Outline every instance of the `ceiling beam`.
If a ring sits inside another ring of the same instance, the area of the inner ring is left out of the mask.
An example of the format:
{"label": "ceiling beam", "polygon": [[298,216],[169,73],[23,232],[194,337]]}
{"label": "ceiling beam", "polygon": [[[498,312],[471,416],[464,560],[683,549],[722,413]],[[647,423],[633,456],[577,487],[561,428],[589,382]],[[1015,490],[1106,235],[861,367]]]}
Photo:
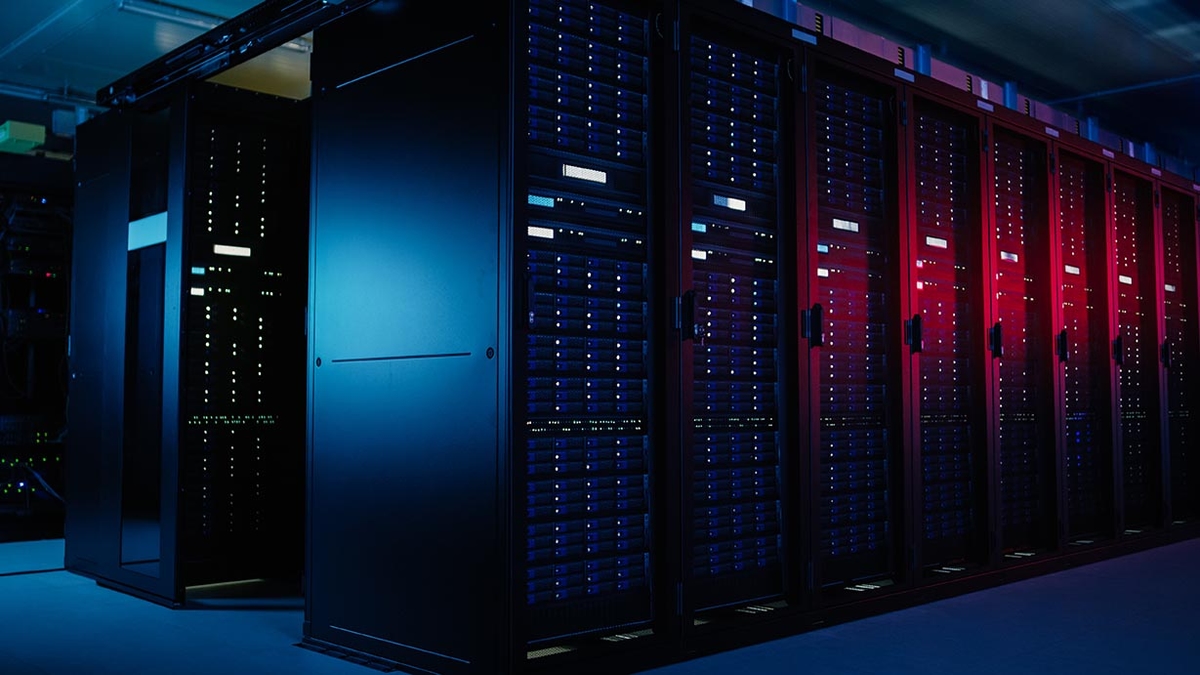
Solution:
{"label": "ceiling beam", "polygon": [[147,107],[160,102],[167,92],[188,81],[209,77],[293,40],[317,27],[370,4],[376,0],[265,0],[249,10],[231,19],[128,75],[100,89],[96,95],[96,102],[111,107]]}

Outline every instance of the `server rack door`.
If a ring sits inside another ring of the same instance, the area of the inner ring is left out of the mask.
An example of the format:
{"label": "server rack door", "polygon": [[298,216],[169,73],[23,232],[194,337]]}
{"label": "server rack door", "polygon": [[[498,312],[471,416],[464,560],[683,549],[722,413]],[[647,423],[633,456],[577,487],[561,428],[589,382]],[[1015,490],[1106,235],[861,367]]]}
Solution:
{"label": "server rack door", "polygon": [[684,426],[684,547],[687,608],[698,611],[778,597],[784,593],[784,522],[782,509],[784,448],[781,410],[785,335],[781,295],[781,182],[786,179],[781,91],[782,57],[766,47],[728,36],[729,32],[696,21],[687,42],[687,149],[684,161],[690,168],[682,245],[686,309],[689,320],[683,338],[690,338],[690,377],[685,379],[684,401],[691,421]]}
{"label": "server rack door", "polygon": [[1200,378],[1200,328],[1197,287],[1197,213],[1195,196],[1164,187],[1161,193],[1164,271],[1164,300],[1165,338],[1161,347],[1160,359],[1166,369],[1167,389],[1167,443],[1170,472],[1171,518],[1177,522],[1194,520],[1200,514],[1200,451],[1193,445],[1200,442],[1200,432],[1197,428],[1198,401],[1193,393]]}
{"label": "server rack door", "polygon": [[905,340],[916,361],[916,391],[912,399],[917,412],[915,492],[919,506],[919,565],[925,573],[941,577],[987,560],[987,442],[986,388],[980,385],[986,378],[986,362],[978,356],[987,352],[983,340],[986,302],[980,150],[980,119],[921,98],[913,98],[910,161],[914,187],[910,247],[915,285],[913,315],[906,320]]}
{"label": "server rack door", "polygon": [[1089,542],[1098,537],[1111,536],[1113,524],[1112,465],[1112,363],[1110,357],[1108,247],[1104,169],[1100,163],[1063,151],[1058,164],[1058,205],[1061,245],[1062,324],[1055,346],[1063,380],[1064,456],[1067,537],[1073,542]]}
{"label": "server rack door", "polygon": [[1135,533],[1159,523],[1162,505],[1158,359],[1156,277],[1153,186],[1149,181],[1115,169],[1112,176],[1114,199],[1115,260],[1118,334],[1112,345],[1112,354],[1119,367],[1119,404],[1123,530]]}
{"label": "server rack door", "polygon": [[819,61],[810,73],[810,127],[815,148],[810,161],[812,191],[809,258],[814,261],[809,308],[801,312],[801,332],[809,342],[816,399],[812,405],[811,432],[814,586],[832,598],[847,590],[855,597],[892,584],[900,571],[898,548],[903,538],[900,516],[904,495],[899,474],[904,446],[901,395],[908,371],[901,358],[901,262],[898,255],[897,90]]}
{"label": "server rack door", "polygon": [[190,103],[187,157],[189,187],[184,246],[181,369],[180,479],[182,484],[180,565],[184,583],[193,585],[250,578],[299,575],[302,564],[303,447],[304,409],[303,394],[305,264],[307,249],[308,123],[297,103],[211,85],[194,88]]}
{"label": "server rack door", "polygon": [[526,307],[517,339],[523,380],[515,385],[517,428],[514,477],[516,570],[524,591],[517,599],[519,633],[531,659],[555,652],[553,642],[615,632],[644,634],[654,617],[651,587],[654,541],[651,525],[655,449],[652,444],[651,278],[650,265],[650,12],[615,2],[533,0],[528,6],[527,68],[521,78],[527,98],[524,156],[518,155],[517,171],[526,181],[516,228],[517,265],[524,267]]}
{"label": "server rack door", "polygon": [[1000,549],[1012,560],[1027,557],[1032,551],[1054,546],[1055,514],[1053,379],[1051,239],[1048,197],[1048,153],[1044,143],[995,125],[992,135],[994,198],[992,255],[995,272],[996,318],[989,331],[989,344],[997,371],[997,447]]}

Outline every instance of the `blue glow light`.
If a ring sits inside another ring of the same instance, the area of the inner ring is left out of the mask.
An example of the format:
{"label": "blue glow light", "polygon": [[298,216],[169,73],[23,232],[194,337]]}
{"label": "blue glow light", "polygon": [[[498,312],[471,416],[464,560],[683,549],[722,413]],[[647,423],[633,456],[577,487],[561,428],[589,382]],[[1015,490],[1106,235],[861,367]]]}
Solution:
{"label": "blue glow light", "polygon": [[538,206],[549,208],[554,208],[555,204],[555,200],[553,198],[531,194],[528,195],[528,204]]}

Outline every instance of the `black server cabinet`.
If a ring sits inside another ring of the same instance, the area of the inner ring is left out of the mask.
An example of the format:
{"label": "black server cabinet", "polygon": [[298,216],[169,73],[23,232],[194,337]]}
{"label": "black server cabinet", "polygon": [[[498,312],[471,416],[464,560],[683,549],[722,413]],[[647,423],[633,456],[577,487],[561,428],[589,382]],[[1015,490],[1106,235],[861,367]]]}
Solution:
{"label": "black server cabinet", "polygon": [[999,549],[1010,560],[1020,560],[1037,551],[1056,547],[1055,423],[1052,282],[1052,235],[1049,219],[1049,161],[1046,143],[999,125],[992,125],[990,142],[993,195],[991,254],[995,300],[993,321],[988,332],[988,348],[995,364],[994,407],[997,449],[994,468],[996,484]]}
{"label": "black server cabinet", "polygon": [[784,479],[789,469],[786,382],[790,357],[788,307],[795,307],[788,284],[783,283],[792,228],[782,228],[792,212],[784,185],[791,184],[791,108],[784,77],[791,52],[772,48],[769,42],[742,37],[702,15],[688,15],[685,26],[683,70],[685,143],[681,156],[683,202],[680,255],[683,324],[682,433],[685,612],[778,601],[789,587],[786,552],[790,547]]}
{"label": "black server cabinet", "polygon": [[1195,387],[1200,378],[1200,316],[1198,316],[1197,211],[1195,195],[1163,186],[1161,192],[1162,243],[1164,275],[1162,312],[1165,323],[1165,333],[1160,358],[1166,370],[1167,449],[1170,469],[1171,520],[1178,522],[1194,520],[1200,513],[1200,451],[1196,448],[1200,435]]}
{"label": "black server cabinet", "polygon": [[1062,380],[1063,448],[1064,461],[1066,534],[1070,543],[1085,544],[1113,534],[1113,431],[1114,371],[1110,355],[1111,329],[1109,256],[1110,242],[1107,232],[1107,198],[1104,165],[1072,152],[1060,151],[1057,164],[1058,212],[1061,246],[1061,328],[1054,340]]}
{"label": "black server cabinet", "polygon": [[433,671],[490,673],[549,666],[592,653],[656,643],[663,627],[660,483],[656,345],[665,319],[651,265],[657,238],[653,198],[652,66],[656,59],[655,11],[641,3],[534,0],[510,3],[378,3],[318,30],[314,58],[314,210],[311,255],[307,639]]}
{"label": "black server cabinet", "polygon": [[1111,174],[1114,202],[1112,214],[1115,252],[1116,304],[1118,333],[1112,344],[1112,357],[1119,367],[1119,419],[1121,528],[1129,534],[1160,525],[1163,504],[1160,405],[1157,272],[1154,200],[1154,185],[1148,180],[1115,168]]}
{"label": "black server cabinet", "polygon": [[916,415],[914,444],[913,491],[918,506],[917,527],[918,564],[924,575],[941,578],[987,562],[988,503],[987,382],[988,373],[983,329],[988,308],[982,198],[985,190],[981,160],[982,120],[978,117],[916,95],[912,97],[908,165],[912,186],[908,231],[914,293],[905,325],[905,341],[914,361],[915,389],[909,400]]}
{"label": "black server cabinet", "polygon": [[189,586],[266,577],[299,577],[302,563],[303,430],[304,262],[307,221],[307,112],[302,104],[212,85],[193,85],[158,112],[111,111],[80,127],[77,170],[79,213],[75,243],[67,484],[66,567],[106,584],[165,604],[181,604]]}
{"label": "black server cabinet", "polygon": [[807,67],[809,139],[809,229],[806,256],[807,302],[799,317],[802,355],[811,359],[808,457],[811,463],[812,557],[814,586],[826,602],[841,597],[859,598],[895,583],[903,571],[900,553],[905,537],[902,518],[906,496],[902,483],[906,425],[902,419],[903,393],[910,367],[902,353],[903,267],[900,251],[900,163],[898,134],[901,106],[896,88],[830,61],[811,59]]}

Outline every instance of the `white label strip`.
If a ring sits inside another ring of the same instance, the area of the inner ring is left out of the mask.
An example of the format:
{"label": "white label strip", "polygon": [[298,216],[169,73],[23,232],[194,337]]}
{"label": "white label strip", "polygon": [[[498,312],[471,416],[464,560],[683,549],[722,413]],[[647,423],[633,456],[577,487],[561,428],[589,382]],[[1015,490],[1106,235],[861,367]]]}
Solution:
{"label": "white label strip", "polygon": [[692,258],[698,260],[707,260],[708,252],[703,250],[693,249],[692,252]]}
{"label": "white label strip", "polygon": [[897,78],[904,80],[910,83],[915,82],[915,76],[911,73],[903,69],[899,68],[895,68],[894,73]]}
{"label": "white label strip", "polygon": [[859,232],[859,223],[852,221],[834,218],[832,224],[834,229],[857,233]]}
{"label": "white label strip", "polygon": [[1007,252],[1002,251],[1000,255],[1001,259],[1005,261],[1012,262],[1019,262],[1019,258],[1018,254]]}
{"label": "white label strip", "polygon": [[1081,270],[1079,267],[1071,265],[1066,265],[1064,269],[1067,274],[1076,275],[1081,275]]}
{"label": "white label strip", "polygon": [[930,236],[926,236],[926,244],[931,247],[943,249],[948,249],[948,242],[946,239]]}
{"label": "white label strip", "polygon": [[167,212],[163,212],[128,223],[128,252],[166,242],[167,238]]}
{"label": "white label strip", "polygon": [[192,287],[190,290],[190,294],[193,296],[205,296],[205,289],[201,287]]}
{"label": "white label strip", "polygon": [[1125,275],[1119,275],[1118,279],[1121,284],[1132,285],[1133,281],[1132,277]]}
{"label": "white label strip", "polygon": [[220,255],[224,255],[238,257],[251,257],[252,252],[250,248],[246,247],[223,245],[217,244],[213,246],[213,253]]}
{"label": "white label strip", "polygon": [[793,29],[792,34],[795,39],[814,45],[817,44],[817,38],[816,36],[799,29]]}
{"label": "white label strip", "polygon": [[1111,159],[1116,157],[1115,156],[1114,152],[1108,149],[1102,149],[1102,154],[1106,157]]}
{"label": "white label strip", "polygon": [[1177,291],[1177,287],[1175,285],[1171,284],[1167,284],[1165,287],[1166,292],[1170,292],[1173,293]]}
{"label": "white label strip", "polygon": [[1060,133],[1057,129],[1047,126],[1045,129],[1045,133],[1050,136],[1054,138],[1060,138]]}
{"label": "white label strip", "polygon": [[977,100],[977,106],[982,109],[989,112],[994,112],[994,106],[992,103],[982,100]]}
{"label": "white label strip", "polygon": [[555,234],[552,228],[529,226],[528,229],[528,236],[549,239],[554,239]]}
{"label": "white label strip", "polygon": [[727,208],[737,211],[744,212],[746,211],[747,207],[745,200],[719,195],[714,195],[713,201],[716,206]]}
{"label": "white label strip", "polygon": [[1151,174],[1157,177],[1162,177],[1162,172],[1160,169],[1156,168],[1151,168]]}
{"label": "white label strip", "polygon": [[830,270],[826,268],[817,268],[817,276],[822,278],[826,278],[830,276]]}
{"label": "white label strip", "polygon": [[607,184],[607,173],[603,171],[586,168],[567,164],[563,164],[562,173],[564,177],[578,179],[603,184]]}

